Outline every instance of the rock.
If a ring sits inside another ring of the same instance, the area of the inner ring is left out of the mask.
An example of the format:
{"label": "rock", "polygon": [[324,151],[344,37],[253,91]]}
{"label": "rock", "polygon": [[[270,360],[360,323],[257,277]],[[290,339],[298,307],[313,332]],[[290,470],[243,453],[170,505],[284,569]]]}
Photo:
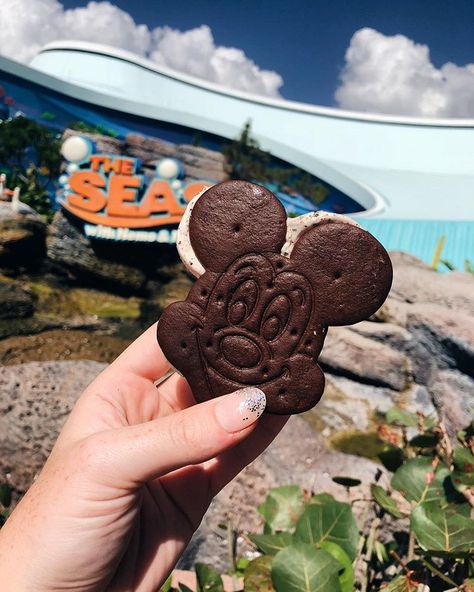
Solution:
{"label": "rock", "polygon": [[217,183],[225,180],[227,176],[225,169],[225,157],[219,152],[207,149],[203,147],[182,144],[177,146],[176,154],[176,158],[180,160],[184,166],[186,180],[204,180],[209,179]]}
{"label": "rock", "polygon": [[474,315],[474,274],[458,272],[440,273],[435,271],[413,256],[402,253],[390,253],[394,269],[394,278],[391,293],[391,297],[410,303],[427,303],[436,304],[468,314]]}
{"label": "rock", "polygon": [[202,147],[184,144],[175,144],[156,138],[149,138],[135,134],[130,134],[126,137],[123,149],[126,154],[140,159],[149,174],[153,174],[158,161],[164,158],[175,158],[183,164],[184,170],[184,183],[196,180],[208,180],[215,183],[225,180],[227,176],[225,169],[225,157],[219,152]]}
{"label": "rock", "polygon": [[69,137],[75,135],[79,135],[87,138],[93,142],[98,153],[111,154],[122,154],[123,144],[120,139],[104,134],[87,132],[78,130],[65,129],[61,140],[64,141]]}
{"label": "rock", "polygon": [[45,330],[35,335],[19,336],[10,337],[0,340],[0,365],[15,365],[27,363],[32,361],[73,360],[94,360],[100,362],[111,362],[130,345],[130,340],[97,332],[91,334],[91,330],[102,329],[91,322],[90,326],[69,324],[60,328]]}
{"label": "rock", "polygon": [[37,265],[38,261],[44,258],[46,252],[45,247],[46,225],[42,218],[35,214],[13,214],[10,209],[9,215],[0,215],[0,266],[9,268],[28,267]]}
{"label": "rock", "polygon": [[440,368],[454,367],[474,378],[474,316],[434,304],[416,304],[411,307],[408,314],[407,327],[419,344],[423,345],[429,357],[436,362],[436,366]]}
{"label": "rock", "polygon": [[157,282],[152,280],[148,282],[147,287],[149,295],[141,304],[140,309],[140,321],[143,327],[148,326],[156,321],[167,307],[174,302],[185,300],[195,280],[185,269],[181,263],[165,266],[159,270]]}
{"label": "rock", "polygon": [[0,320],[7,319],[13,319],[29,317],[33,314],[34,308],[34,302],[31,294],[23,289],[13,281],[2,281],[0,278],[0,300],[1,304],[0,309]]}
{"label": "rock", "polygon": [[380,323],[388,323],[397,325],[401,327],[406,327],[407,315],[410,308],[411,304],[397,299],[389,294],[389,296],[379,310],[370,317],[369,321]]}
{"label": "rock", "polygon": [[410,365],[407,357],[387,345],[362,336],[344,327],[331,327],[326,338],[323,350],[319,358],[321,366],[334,374],[352,378],[364,383],[387,387],[397,390],[403,390],[408,382],[410,375]]}
{"label": "rock", "polygon": [[[375,322],[363,321],[348,328],[357,333],[381,343],[385,344],[402,353],[409,359],[410,365],[410,371],[413,381],[419,384],[427,385],[432,381],[437,368],[436,359],[432,355],[425,345],[424,340],[420,340],[406,329],[408,318],[412,311],[416,310],[415,306],[425,306],[423,305],[413,305],[402,303],[398,303],[404,305],[404,309],[403,327],[391,322]],[[397,302],[394,299],[390,302]]]}
{"label": "rock", "polygon": [[54,262],[74,276],[86,280],[95,280],[110,285],[136,291],[142,288],[146,280],[146,275],[143,270],[112,259],[106,259],[100,249],[111,247],[107,255],[111,256],[115,252],[117,258],[123,249],[123,245],[101,245],[93,243],[82,234],[77,226],[72,223],[62,212],[57,212],[50,227],[47,242],[48,257]]}
{"label": "rock", "polygon": [[3,481],[5,475],[10,475],[8,480],[18,493],[25,492],[44,463],[50,452],[60,430],[76,399],[82,391],[104,367],[103,364],[87,361],[32,363],[0,368],[0,479]]}
{"label": "rock", "polygon": [[379,413],[384,413],[394,406],[398,392],[387,388],[379,388],[372,385],[363,384],[347,378],[326,373],[326,384],[323,397],[315,408],[307,412],[307,417],[317,432],[329,439],[337,434],[354,430],[368,432],[376,430],[376,418]]}
{"label": "rock", "polygon": [[382,388],[360,383],[340,376],[326,374],[326,385],[323,397],[315,408],[307,412],[305,416],[314,427],[316,431],[332,442],[353,433],[375,434],[383,415],[392,407],[398,405],[409,411],[422,411],[427,415],[436,416],[436,410],[432,402],[428,389],[424,386],[412,383],[401,393],[388,388]]}
{"label": "rock", "polygon": [[349,327],[349,329],[365,337],[372,339],[396,349],[406,349],[407,345],[413,341],[412,335],[404,328],[393,323],[387,322],[377,322],[363,321]]}
{"label": "rock", "polygon": [[464,428],[473,420],[474,414],[474,380],[456,370],[443,370],[438,373],[431,388],[432,395],[440,416],[444,423],[450,436],[454,437],[456,432]]}

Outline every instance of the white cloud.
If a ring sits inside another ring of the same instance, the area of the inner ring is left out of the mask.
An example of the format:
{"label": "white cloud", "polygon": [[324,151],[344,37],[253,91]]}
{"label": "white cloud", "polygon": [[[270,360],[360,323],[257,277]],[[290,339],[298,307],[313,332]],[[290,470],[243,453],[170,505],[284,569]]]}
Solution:
{"label": "white cloud", "polygon": [[260,69],[241,49],[216,46],[210,28],[205,25],[183,32],[165,26],[151,30],[145,25],[138,25],[128,13],[107,1],[97,2],[91,1],[84,7],[66,10],[58,0],[0,0],[0,54],[24,62],[31,60],[41,47],[51,41],[63,39],[97,42],[121,48],[149,58],[157,63],[231,88],[268,96],[279,96],[279,89],[283,83],[281,76],[275,72]]}
{"label": "white cloud", "polygon": [[474,117],[474,64],[459,66],[452,63],[447,63],[438,69],[431,63],[428,46],[416,43],[403,35],[386,36],[370,28],[362,28],[354,34],[345,55],[346,63],[341,75],[341,83],[334,96],[340,108],[372,112],[431,117]]}
{"label": "white cloud", "polygon": [[158,28],[153,31],[153,42],[154,48],[150,55],[151,59],[160,64],[165,65],[180,71],[196,75],[224,86],[268,96],[279,96],[278,90],[284,82],[277,72],[262,70],[239,49],[215,45],[211,30],[206,24],[191,30],[183,32],[166,27]]}

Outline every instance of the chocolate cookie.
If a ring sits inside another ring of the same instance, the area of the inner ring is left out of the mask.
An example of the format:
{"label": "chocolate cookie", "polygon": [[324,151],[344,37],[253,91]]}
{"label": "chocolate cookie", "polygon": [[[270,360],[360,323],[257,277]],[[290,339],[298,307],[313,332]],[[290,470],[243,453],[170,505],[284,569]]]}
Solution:
{"label": "chocolate cookie", "polygon": [[316,363],[329,325],[344,325],[362,321],[378,309],[388,294],[392,278],[392,266],[387,253],[377,240],[351,220],[342,216],[317,212],[288,220],[283,206],[270,191],[257,185],[241,181],[228,181],[212,187],[190,203],[178,231],[178,248],[185,265],[198,277],[185,302],[175,302],[165,310],[158,324],[158,340],[167,358],[188,380],[197,400],[202,401],[251,385],[263,389],[267,399],[266,412],[281,414],[301,413],[316,404],[324,391],[324,375]]}

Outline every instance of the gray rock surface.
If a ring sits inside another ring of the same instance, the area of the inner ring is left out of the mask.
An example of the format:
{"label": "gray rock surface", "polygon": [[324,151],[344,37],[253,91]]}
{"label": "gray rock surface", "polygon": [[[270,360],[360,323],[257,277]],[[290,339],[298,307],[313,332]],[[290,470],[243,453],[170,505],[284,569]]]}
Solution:
{"label": "gray rock surface", "polygon": [[25,318],[32,315],[34,310],[34,303],[32,295],[14,282],[8,281],[0,280],[0,320],[7,319]]}
{"label": "gray rock surface", "polygon": [[155,138],[148,138],[135,134],[129,134],[125,139],[123,149],[125,153],[141,160],[145,169],[149,174],[153,173],[157,162],[163,158],[175,158],[183,164],[184,170],[184,182],[190,182],[196,180],[209,180],[215,182],[226,180],[225,159],[221,153],[203,147],[184,144],[175,144]]}
{"label": "gray rock surface", "polygon": [[49,228],[47,243],[47,255],[54,262],[74,276],[86,279],[95,279],[112,285],[119,286],[133,290],[138,290],[144,285],[146,278],[145,272],[136,267],[99,256],[92,244],[80,231],[62,212],[58,211],[55,216]]}
{"label": "gray rock surface", "polygon": [[423,344],[432,360],[436,360],[437,367],[455,367],[474,378],[474,316],[466,313],[446,308],[437,304],[414,304],[408,313],[407,326],[417,342]]}
{"label": "gray rock surface", "polygon": [[345,327],[331,327],[326,338],[323,350],[320,355],[319,360],[322,367],[333,373],[351,378],[367,384],[391,388],[399,391],[404,389],[407,385],[410,373],[410,365],[406,356],[389,346],[358,334]]}
{"label": "gray rock surface", "polygon": [[9,475],[9,481],[18,493],[22,493],[27,489],[42,466],[50,452],[58,434],[77,397],[105,366],[93,361],[76,361],[72,362],[33,362],[16,366],[0,367],[0,480],[4,481],[5,475]]}
{"label": "gray rock surface", "polygon": [[394,279],[390,297],[409,303],[428,303],[435,304],[469,314],[474,316],[474,275],[461,272],[439,273],[433,270],[427,265],[415,257],[404,253],[390,253],[394,269]]}
{"label": "gray rock surface", "polygon": [[474,380],[458,371],[454,370],[443,370],[438,372],[434,381],[431,387],[431,395],[441,418],[444,422],[450,435],[454,436],[457,431],[467,426],[474,419]]}

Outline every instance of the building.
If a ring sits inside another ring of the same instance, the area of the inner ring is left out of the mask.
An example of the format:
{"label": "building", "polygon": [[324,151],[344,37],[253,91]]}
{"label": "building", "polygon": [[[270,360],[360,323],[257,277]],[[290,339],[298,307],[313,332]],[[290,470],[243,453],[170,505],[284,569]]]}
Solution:
{"label": "building", "polygon": [[[338,211],[337,206],[352,215],[389,249],[408,251],[430,262],[439,239],[445,237],[443,257],[461,270],[465,259],[474,260],[474,120],[438,120],[363,114],[255,96],[230,90],[160,67],[149,61],[120,50],[83,42],[57,42],[45,46],[28,67],[0,57],[0,82],[11,99],[6,105],[10,113],[20,111],[61,130],[72,120],[84,121],[123,137],[132,131],[146,135],[160,135],[169,142],[191,141],[191,134],[202,134],[204,145],[211,146],[238,137],[245,123],[250,120],[253,134],[263,150],[269,151],[281,163],[287,163],[305,171],[328,187],[328,197],[320,207]],[[303,195],[296,198],[296,214],[310,206]]]}

